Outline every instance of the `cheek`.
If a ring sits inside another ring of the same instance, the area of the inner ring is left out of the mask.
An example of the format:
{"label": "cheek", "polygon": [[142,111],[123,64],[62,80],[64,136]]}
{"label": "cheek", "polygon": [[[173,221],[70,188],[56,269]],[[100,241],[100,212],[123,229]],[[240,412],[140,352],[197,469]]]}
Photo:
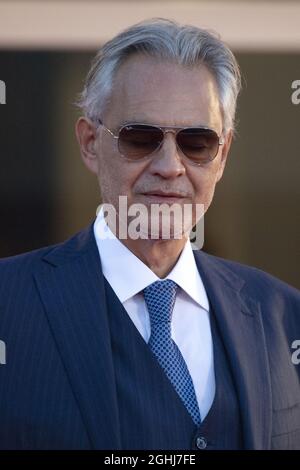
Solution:
{"label": "cheek", "polygon": [[212,200],[217,180],[217,169],[213,168],[207,168],[197,168],[197,175],[194,175],[192,181],[194,188],[196,203],[204,204],[206,211],[209,206]]}
{"label": "cheek", "polygon": [[134,166],[127,162],[120,161],[120,158],[116,158],[115,156],[110,156],[110,160],[104,159],[100,159],[98,178],[103,200],[106,202],[111,202],[115,204],[118,202],[118,195],[124,195],[128,197],[128,203],[130,203],[132,198],[131,196],[133,187],[140,174],[137,167]]}

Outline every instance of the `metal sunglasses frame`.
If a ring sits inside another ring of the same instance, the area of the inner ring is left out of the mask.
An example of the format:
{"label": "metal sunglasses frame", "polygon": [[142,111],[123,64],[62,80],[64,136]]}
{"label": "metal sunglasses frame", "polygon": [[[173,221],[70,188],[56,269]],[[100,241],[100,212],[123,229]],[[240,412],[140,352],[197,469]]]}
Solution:
{"label": "metal sunglasses frame", "polygon": [[[188,162],[194,165],[199,166],[205,163],[213,161],[216,157],[218,153],[218,149],[213,157],[208,159],[201,162],[196,162],[192,160],[189,156],[185,154],[182,148],[178,145],[176,137],[179,132],[188,129],[199,129],[208,130],[214,132],[217,136],[219,141],[218,144],[218,148],[224,144],[224,140],[221,140],[221,136],[218,135],[215,130],[205,126],[189,126],[185,127],[167,126],[163,126],[141,123],[133,122],[122,125],[118,130],[118,134],[119,134],[123,128],[133,126],[133,125],[146,126],[157,128],[163,132],[164,137],[162,141],[157,148],[150,153],[138,159],[131,159],[125,155],[121,153],[118,141],[118,150],[120,155],[124,158],[130,161],[140,161],[145,159],[151,156],[155,152],[159,150],[163,144],[166,133],[172,133],[175,137],[176,144]],[[115,140],[119,140],[119,135],[116,135],[112,130],[106,127],[100,119],[97,119],[98,124],[104,128]]]}

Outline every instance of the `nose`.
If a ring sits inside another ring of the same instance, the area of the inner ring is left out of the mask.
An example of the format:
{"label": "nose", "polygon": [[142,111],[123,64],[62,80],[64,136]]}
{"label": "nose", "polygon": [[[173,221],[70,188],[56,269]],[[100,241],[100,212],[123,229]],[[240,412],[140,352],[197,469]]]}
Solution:
{"label": "nose", "polygon": [[163,142],[160,148],[151,160],[149,169],[152,174],[161,176],[163,178],[168,179],[172,179],[182,175],[185,173],[185,167],[179,154],[179,150],[177,147],[175,135],[170,132],[166,132]]}

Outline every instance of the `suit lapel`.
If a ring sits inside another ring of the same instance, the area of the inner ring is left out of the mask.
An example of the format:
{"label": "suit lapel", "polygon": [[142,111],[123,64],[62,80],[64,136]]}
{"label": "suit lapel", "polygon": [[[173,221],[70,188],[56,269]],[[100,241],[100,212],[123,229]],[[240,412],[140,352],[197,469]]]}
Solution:
{"label": "suit lapel", "polygon": [[201,252],[194,252],[197,265],[208,295],[209,300],[216,317],[225,348],[227,352],[237,390],[240,406],[244,435],[245,449],[269,449],[271,436],[271,391],[268,358],[262,320],[260,315],[259,304],[253,299],[241,293],[245,283],[229,269],[216,262],[213,258]]}
{"label": "suit lapel", "polygon": [[117,449],[121,447],[119,431],[119,423],[114,370],[113,365],[102,272],[98,251],[94,237],[92,226],[87,230],[48,253],[42,261],[42,265],[34,275],[39,292],[54,336],[73,391],[82,415],[93,448]]}

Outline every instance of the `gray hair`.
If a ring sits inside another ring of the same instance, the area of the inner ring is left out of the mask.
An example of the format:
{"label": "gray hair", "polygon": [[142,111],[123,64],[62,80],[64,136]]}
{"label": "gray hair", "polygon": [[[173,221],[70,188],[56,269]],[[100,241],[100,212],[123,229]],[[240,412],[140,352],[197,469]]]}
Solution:
{"label": "gray hair", "polygon": [[241,78],[238,64],[233,54],[229,48],[216,34],[204,29],[188,25],[183,26],[171,20],[158,18],[141,22],[128,28],[120,33],[104,45],[93,60],[85,82],[83,90],[80,94],[76,104],[83,112],[85,116],[93,120],[97,119],[105,107],[113,90],[114,79],[121,64],[132,55],[138,53],[190,67],[205,65],[215,78],[218,90],[224,130],[234,129],[234,123],[237,99],[241,86]]}

